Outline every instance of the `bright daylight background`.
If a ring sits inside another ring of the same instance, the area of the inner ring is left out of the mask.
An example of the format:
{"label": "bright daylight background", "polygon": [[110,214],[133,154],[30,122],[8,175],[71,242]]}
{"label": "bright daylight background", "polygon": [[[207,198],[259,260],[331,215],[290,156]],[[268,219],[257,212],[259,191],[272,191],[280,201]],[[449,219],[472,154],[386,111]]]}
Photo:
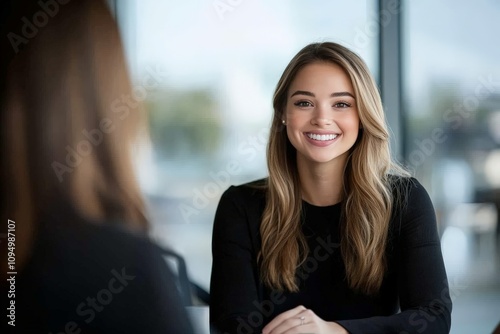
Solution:
{"label": "bright daylight background", "polygon": [[[191,279],[208,290],[211,264],[211,233],[215,208],[222,193],[230,184],[239,184],[266,176],[265,148],[272,112],[271,99],[278,78],[293,55],[307,43],[330,40],[342,43],[360,54],[378,79],[378,1],[312,1],[254,0],[250,1],[208,0],[165,1],[155,0],[119,0],[115,4],[134,81],[138,85],[154,71],[161,80],[161,87],[148,91],[146,104],[150,119],[152,145],[145,145],[137,158],[142,187],[148,199],[154,229],[151,234],[159,243],[173,248],[186,258]],[[403,144],[405,161],[431,194],[438,216],[444,254],[454,301],[452,333],[489,333],[500,320],[500,290],[498,230],[500,195],[500,48],[498,40],[500,29],[500,3],[494,0],[462,1],[403,1],[401,36],[403,63],[403,138],[396,138]],[[225,11],[215,6],[226,4]]]}

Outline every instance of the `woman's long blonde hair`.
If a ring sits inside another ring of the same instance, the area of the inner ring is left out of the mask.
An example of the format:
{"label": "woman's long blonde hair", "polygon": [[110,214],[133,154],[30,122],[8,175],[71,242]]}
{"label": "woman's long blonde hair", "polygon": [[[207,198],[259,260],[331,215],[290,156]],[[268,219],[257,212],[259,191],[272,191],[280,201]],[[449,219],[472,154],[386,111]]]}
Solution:
{"label": "woman's long blonde hair", "polygon": [[[16,251],[18,268],[24,264],[36,237],[38,222],[49,215],[75,212],[78,217],[65,217],[68,224],[79,218],[99,222],[120,222],[136,231],[146,232],[147,224],[143,202],[133,170],[130,153],[132,141],[138,132],[138,123],[145,124],[140,108],[124,108],[125,104],[119,101],[124,96],[133,96],[118,28],[104,1],[78,0],[60,6],[59,10],[35,36],[20,45],[20,49],[2,64],[1,107],[1,187],[2,223],[9,219],[16,221]],[[12,31],[18,32],[21,28],[19,17],[40,10],[35,2],[23,1],[18,13],[13,14]]]}
{"label": "woman's long blonde hair", "polygon": [[405,171],[391,160],[389,145],[389,137],[380,96],[376,84],[363,60],[350,50],[336,43],[325,42],[312,44],[303,48],[290,62],[278,82],[273,101],[274,112],[267,152],[269,175],[267,187],[267,199],[260,229],[262,242],[259,258],[261,269],[261,278],[265,284],[272,288],[280,290],[297,291],[298,287],[295,278],[297,268],[306,260],[308,253],[307,242],[301,230],[301,220],[302,198],[296,162],[296,151],[289,141],[281,121],[286,108],[288,91],[296,75],[304,66],[316,62],[327,62],[339,65],[348,75],[353,85],[360,121],[362,126],[356,143],[350,152],[345,169],[342,208],[341,251],[346,270],[348,284],[354,290],[368,294],[374,294],[380,289],[386,267],[385,251],[388,237],[388,228],[393,206],[393,189],[390,174],[408,175]]}

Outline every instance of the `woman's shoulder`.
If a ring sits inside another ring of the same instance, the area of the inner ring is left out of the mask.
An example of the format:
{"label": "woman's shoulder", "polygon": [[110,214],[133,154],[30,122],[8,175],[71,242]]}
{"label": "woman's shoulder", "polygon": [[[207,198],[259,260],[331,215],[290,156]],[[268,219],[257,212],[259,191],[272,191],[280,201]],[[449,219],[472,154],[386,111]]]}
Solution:
{"label": "woman's shoulder", "polygon": [[419,184],[418,180],[414,177],[410,175],[390,174],[387,177],[387,179],[392,188],[392,189],[405,188],[409,189],[412,185]]}
{"label": "woman's shoulder", "polygon": [[389,175],[388,180],[396,203],[403,204],[408,204],[408,201],[415,205],[415,202],[426,202],[430,200],[426,189],[415,177],[411,176],[393,175]]}
{"label": "woman's shoulder", "polygon": [[249,203],[260,202],[265,201],[265,199],[267,188],[267,178],[263,178],[256,180],[238,185],[233,185],[228,188],[223,194],[221,200],[230,200],[237,203],[240,202]]}
{"label": "woman's shoulder", "polygon": [[[25,292],[19,295],[20,304],[26,305],[19,310],[20,318],[26,322],[26,327],[40,325],[44,317],[34,317],[34,309],[39,308],[45,310],[55,324],[62,325],[68,321],[67,313],[58,314],[57,310],[63,308],[73,312],[78,305],[81,317],[76,317],[83,329],[105,326],[113,323],[120,318],[126,319],[124,323],[128,330],[123,332],[133,332],[146,322],[153,327],[159,324],[151,316],[141,313],[132,317],[133,309],[145,307],[156,316],[163,312],[166,304],[175,313],[179,307],[174,304],[178,301],[178,296],[166,288],[174,286],[174,278],[156,245],[145,235],[139,235],[117,226],[112,226],[113,222],[103,222],[99,225],[92,221],[64,215],[59,217],[53,215],[51,221],[40,222],[32,255],[19,277],[19,284]],[[95,314],[96,320],[89,323],[85,321],[88,308],[85,302],[88,296],[94,297],[113,283],[111,292],[123,290],[115,301],[106,307],[106,312]],[[176,317],[185,322],[187,320],[176,314]],[[28,299],[37,307],[29,306]]]}
{"label": "woman's shoulder", "polygon": [[267,180],[265,179],[258,180],[243,184],[229,187],[223,194],[219,202],[215,218],[216,226],[221,226],[226,224],[219,225],[220,222],[231,222],[230,226],[237,226],[236,222],[238,222],[250,225],[252,230],[258,231],[258,226],[260,225],[261,217],[265,207],[266,199]]}
{"label": "woman's shoulder", "polygon": [[431,199],[425,187],[414,177],[402,177],[393,177],[392,185],[394,202],[393,211],[393,226],[401,233],[405,232],[412,236],[426,233],[436,228],[436,217],[434,207]]}
{"label": "woman's shoulder", "polygon": [[139,234],[124,228],[122,224],[111,222],[97,222],[77,218],[61,217],[61,220],[56,220],[40,223],[41,228],[38,235],[37,242],[37,247],[48,249],[44,253],[48,258],[53,257],[58,259],[57,261],[70,265],[73,261],[80,261],[81,267],[74,270],[79,270],[85,267],[89,270],[111,266],[121,266],[132,265],[136,267],[143,267],[155,258],[157,250],[146,234]]}

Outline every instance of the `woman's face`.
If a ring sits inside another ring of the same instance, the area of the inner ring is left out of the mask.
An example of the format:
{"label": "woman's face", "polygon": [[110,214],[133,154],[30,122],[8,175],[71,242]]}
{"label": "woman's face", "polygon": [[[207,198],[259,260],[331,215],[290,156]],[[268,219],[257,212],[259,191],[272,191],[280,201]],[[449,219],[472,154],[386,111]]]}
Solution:
{"label": "woman's face", "polygon": [[286,123],[287,134],[290,141],[297,151],[297,159],[303,159],[305,163],[326,164],[332,164],[345,163],[349,151],[356,141],[359,129],[359,117],[353,88],[350,79],[341,67],[333,63],[317,62],[308,65],[301,69],[297,74],[289,88],[284,119]]}

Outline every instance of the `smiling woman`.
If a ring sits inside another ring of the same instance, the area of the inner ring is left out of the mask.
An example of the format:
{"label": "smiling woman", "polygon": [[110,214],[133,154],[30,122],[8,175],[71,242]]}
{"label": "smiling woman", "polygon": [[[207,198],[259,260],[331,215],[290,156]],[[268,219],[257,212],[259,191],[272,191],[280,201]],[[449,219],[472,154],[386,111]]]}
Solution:
{"label": "smiling woman", "polygon": [[271,333],[307,332],[322,333],[449,333],[451,303],[437,232],[434,210],[425,189],[403,169],[391,161],[388,132],[377,87],[364,62],[353,52],[338,44],[326,42],[308,45],[293,58],[280,78],[274,96],[274,116],[271,128],[267,156],[269,178],[228,189],[221,198],[216,214],[213,235],[213,262],[211,288],[211,322],[220,332]]}

